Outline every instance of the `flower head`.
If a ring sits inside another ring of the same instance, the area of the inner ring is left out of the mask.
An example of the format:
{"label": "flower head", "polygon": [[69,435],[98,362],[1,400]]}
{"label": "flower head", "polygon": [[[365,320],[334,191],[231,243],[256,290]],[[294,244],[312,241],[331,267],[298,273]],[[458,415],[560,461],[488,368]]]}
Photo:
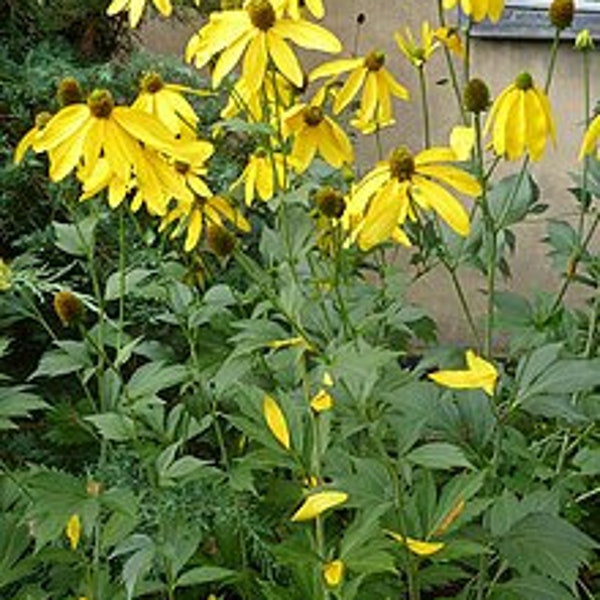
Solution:
{"label": "flower head", "polygon": [[[134,28],[138,25],[145,7],[146,0],[113,0],[107,9],[107,13],[110,17],[123,11],[128,11],[130,27]],[[153,4],[160,13],[162,15],[166,17],[170,16],[172,12],[172,5],[170,0],[153,0]]]}
{"label": "flower head", "polygon": [[[461,7],[464,13],[470,16],[473,21],[479,22],[488,17],[495,23],[500,19],[504,8],[505,0],[460,0]],[[443,5],[445,9],[450,9],[455,7],[459,0],[443,0]]]}
{"label": "flower head", "polygon": [[434,32],[428,22],[424,21],[421,28],[421,43],[419,44],[410,29],[406,28],[404,37],[401,33],[396,33],[394,37],[400,50],[413,66],[419,69],[423,67],[430,58],[438,46]]}
{"label": "flower head", "polygon": [[363,178],[353,190],[343,221],[362,250],[366,250],[389,239],[408,245],[408,238],[401,228],[407,218],[413,218],[416,206],[422,210],[434,210],[458,235],[468,236],[470,226],[468,214],[462,205],[446,187],[452,188],[469,196],[476,197],[481,193],[481,186],[474,177],[450,163],[456,162],[456,155],[451,148],[431,148],[413,156],[406,147],[398,147],[391,154],[388,160],[381,162]]}
{"label": "flower head", "polygon": [[80,299],[72,292],[68,290],[64,290],[55,294],[53,301],[53,306],[56,314],[59,318],[63,326],[67,327],[77,322],[81,317],[83,313],[83,305]]}
{"label": "flower head", "polygon": [[251,155],[245,168],[238,180],[232,184],[232,188],[244,183],[245,202],[250,207],[257,195],[261,200],[266,201],[272,198],[276,189],[283,189],[285,182],[285,171],[287,164],[284,156],[280,153],[275,153],[270,157],[265,150],[259,150]]}
{"label": "flower head", "polygon": [[493,103],[483,132],[492,131],[492,142],[495,152],[501,156],[505,156],[510,160],[519,159],[524,153],[528,152],[532,160],[539,160],[544,153],[548,136],[555,140],[556,135],[555,126],[550,104],[545,92],[536,86],[532,77],[529,73],[523,72],[503,91]]}
{"label": "flower head", "polygon": [[399,84],[385,66],[385,53],[374,50],[362,57],[332,61],[324,64],[313,70],[309,76],[310,81],[324,77],[336,76],[342,73],[349,73],[345,82],[336,94],[333,109],[335,114],[340,113],[356,96],[362,87],[360,106],[357,116],[359,123],[370,123],[374,121],[379,125],[393,123],[393,116],[391,95],[403,100],[408,100],[409,94],[406,88]]}
{"label": "flower head", "polygon": [[323,389],[321,389],[311,400],[310,405],[313,411],[319,413],[327,411],[332,409],[334,405],[334,400],[330,393]]}
{"label": "flower head", "polygon": [[59,83],[56,95],[58,103],[62,107],[84,101],[84,96],[83,91],[78,81],[72,77],[65,77]]}
{"label": "flower head", "polygon": [[317,103],[309,104],[300,103],[288,110],[283,116],[283,132],[285,137],[294,136],[294,140],[291,155],[294,168],[300,173],[306,170],[317,153],[333,167],[339,168],[345,163],[349,163],[353,161],[354,154],[352,146],[344,131],[326,114],[321,106]]}
{"label": "flower head", "polygon": [[322,19],[325,14],[323,0],[275,0],[278,1],[282,7],[292,19],[297,20],[301,19],[301,9],[304,8],[309,12],[317,19]]}
{"label": "flower head", "polygon": [[552,25],[558,29],[561,30],[568,28],[572,23],[575,11],[574,0],[553,0],[550,5],[548,12],[549,19]]}
{"label": "flower head", "polygon": [[249,0],[243,9],[212,13],[209,22],[192,37],[186,49],[186,59],[195,63],[199,69],[208,63],[214,56],[219,55],[214,67],[212,77],[213,87],[218,87],[224,78],[235,66],[244,54],[242,74],[248,84],[257,90],[263,83],[268,62],[271,60],[279,72],[284,75],[296,86],[302,88],[304,81],[304,75],[299,61],[287,42],[288,38],[300,47],[332,53],[341,52],[341,43],[333,34],[324,28],[302,19],[294,20],[283,17],[282,6],[275,0]]}
{"label": "flower head", "polygon": [[158,73],[152,72],[145,74],[140,83],[140,93],[131,107],[156,116],[174,135],[190,138],[195,138],[198,118],[193,108],[181,93],[189,89],[182,86],[166,83]]}
{"label": "flower head", "polygon": [[328,510],[344,503],[348,500],[348,494],[344,492],[328,490],[309,495],[291,518],[292,521],[297,522],[311,520],[319,516]]}
{"label": "flower head", "polygon": [[595,45],[592,37],[590,33],[589,29],[584,29],[579,31],[576,37],[575,42],[575,48],[582,52],[588,52],[594,50]]}
{"label": "flower head", "polygon": [[439,371],[429,374],[429,378],[441,385],[452,388],[459,389],[475,389],[482,388],[489,396],[493,396],[498,375],[498,371],[493,364],[478,356],[473,351],[469,350],[466,353],[467,370],[449,370]]}
{"label": "flower head", "polygon": [[443,26],[436,29],[433,32],[435,39],[460,58],[464,58],[465,54],[465,50],[459,31],[456,27]]}

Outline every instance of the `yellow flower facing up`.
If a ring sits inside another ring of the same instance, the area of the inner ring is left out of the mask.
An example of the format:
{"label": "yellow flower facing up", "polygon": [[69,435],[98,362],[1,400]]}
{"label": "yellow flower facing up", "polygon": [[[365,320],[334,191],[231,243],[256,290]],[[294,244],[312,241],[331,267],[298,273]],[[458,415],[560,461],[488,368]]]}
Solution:
{"label": "yellow flower facing up", "polygon": [[400,50],[413,66],[420,70],[431,57],[438,46],[433,30],[428,22],[424,21],[421,27],[421,44],[418,43],[410,29],[406,28],[404,37],[401,33],[396,33],[394,37]]}
{"label": "yellow flower facing up", "polygon": [[429,378],[441,385],[456,389],[483,389],[489,396],[493,396],[498,375],[498,371],[493,364],[478,356],[473,351],[467,350],[466,355],[467,370],[445,370],[439,371],[429,374]]}
{"label": "yellow flower facing up", "polygon": [[244,193],[246,205],[251,206],[256,196],[265,201],[270,200],[273,196],[276,189],[283,189],[285,184],[286,164],[286,159],[282,154],[278,153],[269,156],[266,151],[260,149],[251,155],[247,164],[241,175],[232,185],[232,189],[244,183]]}
{"label": "yellow flower facing up", "polygon": [[242,75],[248,84],[257,90],[263,83],[270,59],[278,71],[286,77],[298,88],[303,87],[304,77],[302,68],[296,56],[286,40],[290,40],[301,47],[331,53],[341,52],[341,43],[333,34],[324,28],[302,19],[294,20],[283,17],[281,5],[267,0],[249,0],[242,10],[212,12],[209,22],[190,39],[186,51],[186,59],[200,68],[207,64],[215,55],[220,55],[215,64],[212,75],[213,87],[218,87],[225,76],[231,72],[243,55]]}
{"label": "yellow flower facing up", "polygon": [[66,526],[65,533],[70,543],[71,549],[76,550],[78,546],[80,540],[82,528],[80,519],[77,514],[73,514],[69,519]]}
{"label": "yellow flower facing up", "polygon": [[391,531],[386,531],[387,534],[397,541],[404,545],[414,554],[421,557],[425,557],[430,556],[442,550],[446,545],[442,542],[432,542],[419,540]]}
{"label": "yellow flower facing up", "polygon": [[302,15],[302,8],[306,9],[311,15],[317,19],[321,19],[325,16],[325,11],[323,3],[323,0],[274,0],[278,1],[280,5],[291,18],[298,21]]}
{"label": "yellow flower facing up", "polygon": [[[464,13],[470,16],[473,21],[478,22],[483,21],[487,16],[493,23],[497,22],[500,18],[504,9],[505,0],[460,0],[460,5]],[[459,0],[444,0],[443,5],[445,9],[453,9],[457,4]]]}
{"label": "yellow flower facing up", "polygon": [[327,411],[332,409],[334,405],[334,401],[332,396],[326,390],[322,389],[311,399],[310,405],[313,411],[319,413]]}
{"label": "yellow flower facing up", "polygon": [[345,568],[343,561],[339,559],[335,559],[324,564],[322,568],[323,577],[328,587],[336,587],[342,582],[344,574]]}
{"label": "yellow flower facing up", "polygon": [[600,150],[598,147],[598,142],[600,138],[600,113],[593,120],[590,124],[584,136],[579,154],[580,161],[586,155],[592,155],[596,152],[596,156],[600,159]]}
{"label": "yellow flower facing up", "polygon": [[322,107],[316,104],[308,104],[300,103],[288,110],[283,116],[283,133],[285,137],[294,136],[291,156],[295,170],[300,173],[306,170],[317,153],[328,163],[335,168],[340,168],[346,163],[351,164],[354,159],[354,152],[351,144],[345,133],[330,117],[326,115]]}
{"label": "yellow flower facing up", "polygon": [[279,405],[275,399],[268,395],[264,395],[262,408],[264,417],[268,427],[274,436],[288,451],[291,447],[289,430],[285,416]]}
{"label": "yellow flower facing up", "polygon": [[367,124],[374,122],[379,126],[393,124],[392,95],[402,100],[409,100],[409,94],[406,88],[399,84],[385,67],[385,53],[378,51],[373,51],[364,57],[338,60],[326,63],[313,70],[309,77],[310,81],[325,77],[330,77],[349,72],[348,78],[336,94],[333,109],[335,114],[340,113],[357,95],[362,87],[360,107],[357,117],[358,122]]}
{"label": "yellow flower facing up", "polygon": [[337,491],[321,491],[313,494],[307,497],[291,518],[292,521],[297,522],[312,520],[319,516],[329,509],[336,507],[344,503],[348,500],[348,493]]}
{"label": "yellow flower facing up", "polygon": [[179,200],[176,206],[168,212],[162,220],[158,231],[162,231],[174,222],[178,222],[170,236],[177,237],[185,231],[186,235],[184,246],[185,252],[190,252],[197,246],[205,232],[211,227],[223,227],[223,221],[231,222],[238,230],[246,233],[250,231],[250,225],[243,215],[223,197],[210,195],[206,197],[196,195],[190,200]]}
{"label": "yellow flower facing up", "polygon": [[351,239],[355,239],[361,249],[366,250],[390,239],[409,246],[408,238],[401,228],[407,218],[414,218],[415,207],[425,211],[434,210],[458,235],[467,236],[471,228],[468,213],[459,201],[447,188],[451,188],[468,196],[475,197],[481,194],[481,186],[473,176],[451,164],[456,161],[456,155],[451,148],[430,148],[414,156],[403,146],[393,151],[388,160],[381,162],[360,181],[353,190],[342,222],[351,232]]}
{"label": "yellow flower facing up", "polygon": [[140,84],[140,93],[132,105],[132,108],[140,110],[155,116],[176,136],[195,139],[198,120],[196,113],[191,105],[181,93],[190,90],[186,87],[174,84],[165,83],[158,73],[151,72],[144,75]]}
{"label": "yellow flower facing up", "polygon": [[492,132],[492,144],[496,153],[501,156],[505,156],[510,160],[516,160],[528,152],[531,159],[535,161],[541,158],[545,150],[548,137],[556,141],[556,131],[550,103],[544,91],[535,86],[533,79],[529,73],[523,72],[504,90],[493,103],[483,133]]}
{"label": "yellow flower facing up", "polygon": [[[142,15],[146,4],[146,0],[113,0],[107,9],[107,13],[110,17],[127,10],[129,14],[129,23],[131,28],[135,28],[138,24]],[[170,0],[152,0],[154,5],[161,15],[167,17],[171,15],[172,11],[172,5]]]}

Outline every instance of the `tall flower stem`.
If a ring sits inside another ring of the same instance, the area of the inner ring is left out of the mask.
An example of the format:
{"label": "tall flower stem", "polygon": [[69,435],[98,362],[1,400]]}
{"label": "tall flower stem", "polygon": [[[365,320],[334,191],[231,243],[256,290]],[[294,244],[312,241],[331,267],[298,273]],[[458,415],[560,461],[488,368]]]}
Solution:
{"label": "tall flower stem", "polygon": [[[446,45],[442,45],[449,74],[451,83],[463,123],[467,125],[468,121],[466,113],[463,105],[461,89],[459,84],[455,66],[451,56],[450,51]],[[438,12],[438,19],[440,26],[445,28],[447,26],[443,6],[442,0],[438,0],[437,4]]]}
{"label": "tall flower stem", "polygon": [[418,67],[418,72],[420,88],[423,119],[424,137],[424,144],[425,148],[429,148],[431,146],[430,131],[430,120],[427,93],[427,84],[423,65]]}

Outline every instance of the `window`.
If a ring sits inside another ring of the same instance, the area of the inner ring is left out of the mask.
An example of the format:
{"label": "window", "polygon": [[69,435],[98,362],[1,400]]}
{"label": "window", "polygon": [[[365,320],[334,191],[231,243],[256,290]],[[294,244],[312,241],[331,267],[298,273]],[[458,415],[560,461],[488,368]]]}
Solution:
{"label": "window", "polygon": [[[474,36],[492,38],[548,39],[554,37],[554,31],[548,20],[547,13],[551,0],[506,0],[506,6],[501,20],[497,24],[492,24],[487,20],[481,23],[473,25],[472,32]],[[571,27],[562,34],[564,38],[573,39],[578,31],[585,28],[589,29],[593,37],[597,40],[600,36],[600,0],[575,0],[576,9],[574,21]]]}

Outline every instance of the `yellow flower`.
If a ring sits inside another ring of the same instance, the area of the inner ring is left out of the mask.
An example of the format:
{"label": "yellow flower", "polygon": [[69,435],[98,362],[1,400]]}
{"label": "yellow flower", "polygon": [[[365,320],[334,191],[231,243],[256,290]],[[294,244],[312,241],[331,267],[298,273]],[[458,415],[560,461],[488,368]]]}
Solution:
{"label": "yellow flower", "polygon": [[350,73],[345,83],[336,94],[333,109],[335,114],[340,113],[354,98],[362,87],[360,107],[357,117],[360,123],[370,123],[375,121],[377,125],[393,124],[393,116],[391,95],[403,100],[408,100],[409,94],[405,87],[399,84],[385,67],[385,53],[377,51],[373,51],[364,57],[331,61],[320,66],[311,73],[309,77],[310,82],[323,77],[332,77],[346,72]]}
{"label": "yellow flower", "polygon": [[498,374],[497,370],[494,365],[482,358],[477,356],[473,351],[469,350],[466,353],[467,370],[453,370],[439,371],[429,374],[430,378],[437,383],[444,386],[457,389],[473,389],[482,388],[489,396],[493,396]]}
{"label": "yellow flower", "polygon": [[434,30],[433,34],[435,39],[437,40],[452,52],[453,52],[460,58],[464,58],[465,54],[465,49],[462,42],[458,29],[454,27],[440,27]]}
{"label": "yellow flower", "polygon": [[223,220],[229,221],[238,229],[243,232],[250,232],[250,225],[243,215],[224,198],[220,196],[202,196],[196,195],[191,199],[178,200],[176,207],[170,210],[162,220],[158,231],[162,231],[175,221],[178,223],[170,237],[176,237],[186,230],[186,237],[183,249],[188,253],[196,247],[208,226],[223,226]]}
{"label": "yellow flower", "polygon": [[470,226],[468,214],[460,202],[447,190],[446,186],[472,197],[478,196],[481,192],[481,186],[473,176],[450,164],[457,160],[454,151],[449,148],[430,148],[414,156],[403,146],[393,151],[388,160],[381,162],[363,178],[353,190],[343,221],[346,228],[352,230],[352,238],[356,239],[360,248],[366,250],[391,238],[400,243],[409,244],[406,235],[400,228],[407,218],[413,218],[415,206],[425,210],[433,210],[458,234],[464,236],[469,234]]}
{"label": "yellow flower", "polygon": [[142,79],[140,86],[140,93],[131,107],[156,116],[174,135],[195,139],[198,117],[190,104],[180,92],[189,91],[185,86],[165,83],[158,73],[152,72],[146,74]]}
{"label": "yellow flower", "polygon": [[530,74],[523,71],[498,97],[494,102],[487,119],[484,133],[492,129],[492,143],[496,153],[511,160],[519,159],[527,151],[533,161],[541,158],[545,150],[547,138],[551,137],[555,140],[555,126],[549,101],[544,91],[536,87]]}
{"label": "yellow flower", "polygon": [[473,127],[461,126],[455,126],[452,130],[450,136],[450,146],[454,152],[458,161],[465,161],[469,160],[476,140],[476,135]]}
{"label": "yellow flower", "polygon": [[66,526],[65,532],[68,539],[69,539],[70,545],[73,550],[77,549],[80,539],[82,527],[81,526],[81,522],[79,517],[77,514],[73,514],[69,519]]}
{"label": "yellow flower", "polygon": [[111,94],[106,90],[96,90],[89,96],[86,104],[81,103],[66,106],[50,119],[35,143],[37,151],[47,151],[51,154],[50,177],[53,181],[60,181],[65,177],[83,160],[84,170],[81,174],[82,180],[93,172],[101,156],[105,157],[111,172],[125,182],[129,181],[132,172],[143,159],[143,150],[147,147],[177,155],[177,146],[171,133],[158,119],[139,110],[124,106],[115,106]]}
{"label": "yellow flower", "polygon": [[12,284],[12,272],[10,268],[6,262],[0,257],[0,292],[6,291],[11,288]]}
{"label": "yellow flower", "polygon": [[[146,0],[113,0],[107,9],[107,15],[112,16],[126,10],[129,12],[129,22],[131,28],[135,28],[139,22],[146,4]],[[172,12],[171,0],[153,0],[153,4],[162,15],[166,17],[170,16]]]}
{"label": "yellow flower", "polygon": [[[460,0],[460,4],[463,12],[471,17],[475,22],[479,22],[488,17],[495,23],[500,19],[504,8],[505,0]],[[456,6],[458,0],[444,0],[443,4],[445,9],[450,9]]]}
{"label": "yellow flower", "polygon": [[272,198],[276,188],[283,189],[285,182],[285,173],[286,161],[283,155],[279,153],[274,153],[271,157],[263,150],[259,150],[250,156],[248,163],[238,180],[232,184],[232,188],[236,187],[244,182],[245,199],[246,205],[251,206],[254,201],[256,194],[261,200],[266,201]]}
{"label": "yellow flower", "polygon": [[300,47],[332,53],[341,52],[341,43],[332,33],[322,27],[301,19],[295,20],[282,17],[282,6],[272,4],[270,0],[250,0],[243,9],[211,13],[209,22],[196,34],[191,38],[186,50],[186,59],[195,63],[199,69],[207,64],[215,55],[220,54],[213,71],[212,77],[213,87],[218,87],[223,79],[235,66],[245,52],[242,69],[243,76],[248,84],[257,89],[262,85],[269,60],[271,60],[278,71],[285,76],[297,87],[302,87],[304,78],[302,68],[295,54],[287,43],[288,38]]}
{"label": "yellow flower", "polygon": [[313,410],[318,413],[323,412],[329,410],[333,408],[334,402],[333,398],[326,390],[322,389],[311,399],[310,405]]}
{"label": "yellow flower", "polygon": [[419,46],[410,29],[406,28],[405,38],[400,33],[396,33],[394,37],[400,50],[413,66],[421,69],[430,58],[438,46],[434,33],[429,23],[426,21],[422,23],[421,32],[421,43]]}
{"label": "yellow flower", "polygon": [[343,578],[345,567],[343,561],[339,559],[335,559],[324,564],[322,568],[324,578],[326,583],[330,587],[334,587],[338,586],[341,582]]}
{"label": "yellow flower", "polygon": [[266,394],[263,399],[263,415],[270,430],[274,436],[286,449],[290,450],[290,436],[289,431],[285,417],[279,405],[274,398]]}
{"label": "yellow flower", "polygon": [[288,110],[283,116],[283,133],[286,138],[293,134],[294,138],[291,154],[294,168],[301,173],[307,169],[317,152],[333,167],[339,168],[345,163],[353,163],[354,155],[352,146],[344,131],[328,116],[318,104],[310,104],[300,103]]}
{"label": "yellow flower", "polygon": [[329,509],[336,507],[346,502],[348,498],[348,494],[344,492],[334,491],[321,491],[307,497],[299,508],[291,518],[292,521],[297,522],[311,520],[316,518]]}
{"label": "yellow flower", "polygon": [[26,152],[30,148],[37,152],[39,151],[37,144],[41,137],[46,124],[52,119],[52,114],[46,111],[36,114],[34,127],[28,131],[18,143],[14,155],[14,161],[17,165],[21,162]]}
{"label": "yellow flower", "polygon": [[598,152],[597,149],[598,141],[600,137],[600,115],[597,115],[591,123],[586,132],[583,139],[579,154],[580,161],[586,154],[593,154],[596,150],[598,158],[600,158],[600,149]]}
{"label": "yellow flower", "polygon": [[392,538],[406,546],[410,551],[419,556],[429,556],[438,552],[444,548],[445,544],[442,542],[431,542],[419,540],[407,536],[403,536],[393,531],[386,531]]}
{"label": "yellow flower", "polygon": [[317,19],[322,19],[325,14],[323,0],[278,0],[283,9],[289,14],[292,19],[297,20],[301,18],[301,8],[305,8]]}

